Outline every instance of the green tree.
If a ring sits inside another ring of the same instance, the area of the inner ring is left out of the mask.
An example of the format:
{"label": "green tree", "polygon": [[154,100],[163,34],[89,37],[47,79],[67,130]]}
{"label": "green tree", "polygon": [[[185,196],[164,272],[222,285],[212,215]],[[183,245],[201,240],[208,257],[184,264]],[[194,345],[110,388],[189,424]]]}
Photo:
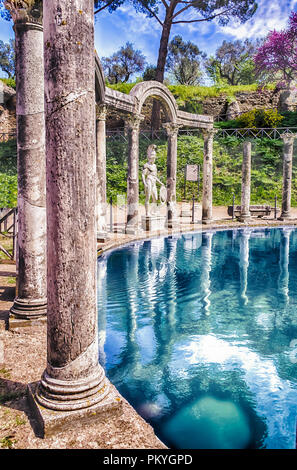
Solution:
{"label": "green tree", "polygon": [[243,41],[239,40],[233,41],[224,41],[216,51],[215,55],[208,58],[205,62],[205,67],[208,75],[211,77],[215,84],[225,83],[231,85],[237,85],[241,84],[246,85],[254,83],[257,79],[257,76],[253,59],[253,57],[262,43],[260,39],[254,41],[247,39]]}
{"label": "green tree", "polygon": [[119,51],[115,52],[111,57],[102,57],[101,60],[102,65],[108,81],[109,83],[114,84],[121,82],[127,82],[134,73],[143,72],[146,62],[144,55],[142,54],[140,50],[135,50],[132,43],[127,42],[125,46],[121,47]]}
{"label": "green tree", "polygon": [[202,74],[200,67],[201,59],[206,57],[205,53],[199,50],[198,46],[190,41],[184,42],[181,36],[175,36],[169,44],[167,61],[166,66],[167,71],[171,72],[176,82],[182,85],[188,85],[193,86],[198,84]]}
{"label": "green tree", "polygon": [[8,78],[15,78],[15,40],[10,39],[9,43],[4,43],[1,39],[0,42],[0,66],[3,71],[8,75]]}

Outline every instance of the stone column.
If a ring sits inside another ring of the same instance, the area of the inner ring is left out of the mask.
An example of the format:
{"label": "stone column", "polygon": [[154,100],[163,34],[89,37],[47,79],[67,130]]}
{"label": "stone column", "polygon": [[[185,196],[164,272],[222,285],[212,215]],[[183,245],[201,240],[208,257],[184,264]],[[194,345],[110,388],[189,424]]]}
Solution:
{"label": "stone column", "polygon": [[203,172],[203,184],[202,207],[202,223],[207,224],[212,222],[212,197],[213,161],[213,139],[215,132],[212,128],[203,130],[204,144],[204,149]]}
{"label": "stone column", "polygon": [[18,241],[17,252],[18,266],[18,281],[17,296],[10,311],[10,317],[30,320],[46,315],[47,306],[46,281],[46,212],[45,189],[45,135],[44,112],[44,72],[43,49],[42,2],[36,1],[22,1],[22,7],[14,6],[20,2],[6,2],[6,7],[9,8],[14,22],[14,26],[16,45],[16,69],[17,97],[16,111],[17,119],[17,162],[18,184]]}
{"label": "stone column", "polygon": [[289,133],[285,133],[281,135],[284,144],[283,151],[283,178],[282,201],[282,211],[280,216],[277,220],[284,220],[290,218],[291,206],[291,195],[292,173],[292,168],[293,148],[294,140],[297,135]]}
{"label": "stone column", "polygon": [[180,126],[175,123],[166,123],[162,125],[166,130],[168,138],[167,157],[167,224],[168,228],[173,228],[176,224],[176,184],[177,162],[177,141],[178,131]]}
{"label": "stone column", "polygon": [[98,362],[98,327],[96,299],[96,219],[95,215],[96,199],[96,164],[94,54],[94,17],[92,0],[78,0],[71,2],[64,0],[53,0],[45,3],[44,14],[46,133],[47,218],[48,301],[47,366],[36,391],[33,385],[29,389],[30,400],[35,404],[33,408],[45,435],[62,428],[75,419],[81,420],[83,415],[96,420],[104,408],[110,388],[103,369]]}
{"label": "stone column", "polygon": [[135,234],[138,232],[138,212],[139,190],[139,134],[140,124],[144,117],[140,115],[132,115],[126,122],[126,127],[128,134],[128,167],[127,190],[127,218],[126,233]]}
{"label": "stone column", "polygon": [[251,142],[247,141],[243,143],[243,150],[242,173],[241,206],[240,222],[244,222],[251,218],[250,211],[249,206],[250,208],[250,198],[251,176]]}
{"label": "stone column", "polygon": [[106,211],[107,207],[106,194],[106,106],[102,105],[97,106],[96,121],[96,154],[97,156],[96,161],[97,203],[97,211],[96,215],[97,223],[96,222],[97,230],[97,240],[104,241],[107,239],[107,232]]}

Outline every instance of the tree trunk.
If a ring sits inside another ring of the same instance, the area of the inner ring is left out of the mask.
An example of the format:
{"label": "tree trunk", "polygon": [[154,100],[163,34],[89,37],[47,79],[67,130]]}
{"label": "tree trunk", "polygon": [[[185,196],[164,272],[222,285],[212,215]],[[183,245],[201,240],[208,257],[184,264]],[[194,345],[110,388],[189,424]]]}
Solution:
{"label": "tree trunk", "polygon": [[[164,22],[160,43],[157,65],[156,72],[155,80],[163,83],[164,79],[165,68],[168,51],[168,46],[171,29],[172,23],[172,16],[177,3],[174,2],[172,6],[167,10]],[[160,102],[154,99],[151,120],[151,124],[152,136],[155,130],[159,130],[161,124],[160,109]]]}

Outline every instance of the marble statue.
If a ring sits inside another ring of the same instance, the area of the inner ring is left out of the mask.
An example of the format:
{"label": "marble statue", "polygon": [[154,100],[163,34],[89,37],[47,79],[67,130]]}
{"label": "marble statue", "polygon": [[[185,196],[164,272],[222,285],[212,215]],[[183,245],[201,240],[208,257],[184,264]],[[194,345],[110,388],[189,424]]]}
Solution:
{"label": "marble statue", "polygon": [[[152,144],[147,148],[147,157],[148,161],[144,165],[142,173],[142,180],[144,184],[145,192],[145,205],[146,217],[156,214],[156,209],[158,198],[157,182],[161,185],[160,192],[160,200],[164,203],[166,199],[165,192],[166,194],[166,189],[163,183],[158,179],[157,174],[157,167],[155,163],[156,155],[156,145]],[[149,203],[152,198],[152,204]]]}

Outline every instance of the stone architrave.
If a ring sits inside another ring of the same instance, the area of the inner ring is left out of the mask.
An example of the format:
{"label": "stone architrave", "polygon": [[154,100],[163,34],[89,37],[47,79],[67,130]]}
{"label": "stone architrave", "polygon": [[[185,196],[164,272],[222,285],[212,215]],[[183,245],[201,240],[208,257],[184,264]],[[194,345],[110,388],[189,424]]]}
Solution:
{"label": "stone architrave", "polygon": [[241,208],[240,221],[243,222],[251,218],[250,209],[250,200],[251,178],[251,142],[247,141],[243,143],[243,150],[242,173],[242,179],[241,202]]}
{"label": "stone architrave", "polygon": [[46,184],[45,171],[45,134],[44,111],[44,71],[43,48],[43,22],[42,2],[37,0],[20,2],[10,1],[5,2],[6,8],[10,10],[14,23],[16,47],[16,64],[17,102],[16,106],[17,126],[17,159],[18,181],[18,208],[17,285],[17,296],[10,311],[10,318],[25,319],[30,320],[45,316],[47,311],[46,270],[46,203],[45,188]]}
{"label": "stone architrave", "polygon": [[167,228],[173,228],[176,224],[176,184],[177,162],[177,138],[179,129],[181,126],[173,122],[171,123],[164,123],[162,128],[165,128],[168,137],[167,158]]}
{"label": "stone architrave", "polygon": [[292,168],[293,150],[294,140],[297,134],[285,133],[281,135],[284,144],[283,149],[283,178],[282,201],[282,210],[280,215],[279,220],[283,220],[287,219],[291,217],[291,196],[292,174]]}
{"label": "stone architrave", "polygon": [[97,203],[97,211],[96,215],[97,221],[96,225],[97,227],[97,240],[103,241],[107,239],[107,224],[106,219],[107,215],[106,186],[106,115],[107,111],[105,105],[100,105],[97,107],[96,120],[96,159]]}
{"label": "stone architrave", "polygon": [[47,210],[48,286],[47,366],[38,385],[30,384],[28,391],[31,408],[44,435],[49,435],[56,430],[73,426],[73,420],[100,419],[103,411],[117,405],[117,399],[110,391],[110,385],[98,360],[98,327],[96,297],[96,201],[96,160],[94,65],[94,3],[90,0],[76,0],[75,4],[66,0],[52,0],[45,3],[44,15],[45,69],[46,137]]}
{"label": "stone architrave", "polygon": [[202,223],[207,224],[212,222],[212,196],[213,164],[213,138],[216,131],[213,129],[203,129],[204,147],[203,172],[203,185],[202,208]]}
{"label": "stone architrave", "polygon": [[128,167],[127,190],[127,216],[126,233],[134,234],[138,232],[138,212],[139,190],[139,135],[140,123],[145,117],[141,115],[131,115],[125,124],[128,134]]}

